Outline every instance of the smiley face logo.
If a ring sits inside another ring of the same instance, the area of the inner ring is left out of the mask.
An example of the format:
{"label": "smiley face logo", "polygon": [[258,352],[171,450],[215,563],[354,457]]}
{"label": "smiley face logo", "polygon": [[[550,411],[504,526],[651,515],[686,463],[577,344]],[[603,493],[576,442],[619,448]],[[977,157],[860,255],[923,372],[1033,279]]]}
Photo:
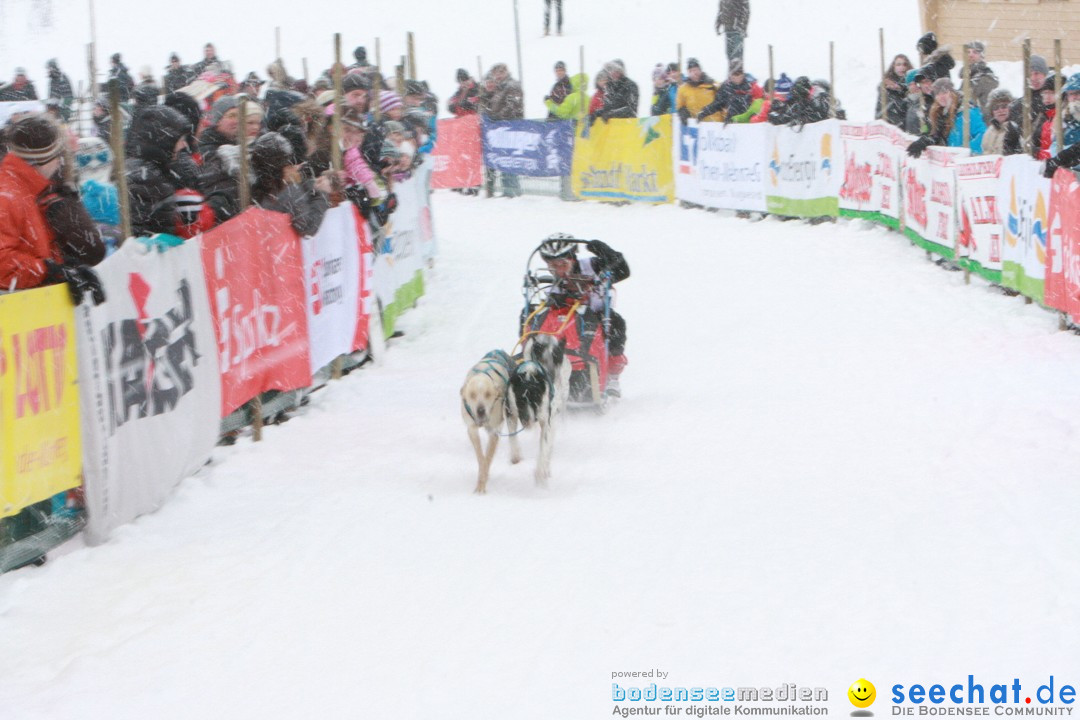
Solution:
{"label": "smiley face logo", "polygon": [[876,690],[873,684],[865,679],[859,679],[849,687],[848,692],[849,699],[854,706],[858,708],[866,708],[873,704],[876,698]]}

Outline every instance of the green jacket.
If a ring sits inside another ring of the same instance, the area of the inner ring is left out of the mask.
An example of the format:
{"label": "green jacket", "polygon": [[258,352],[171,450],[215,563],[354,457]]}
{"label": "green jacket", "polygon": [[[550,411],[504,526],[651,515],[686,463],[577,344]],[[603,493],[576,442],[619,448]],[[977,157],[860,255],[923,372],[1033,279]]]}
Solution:
{"label": "green jacket", "polygon": [[751,103],[746,113],[735,116],[729,120],[730,122],[741,123],[749,123],[751,118],[759,113],[763,106],[764,102],[762,98],[758,98]]}
{"label": "green jacket", "polygon": [[588,106],[590,99],[587,89],[588,85],[588,76],[584,73],[580,73],[571,77],[571,83],[572,91],[562,103],[557,104],[550,100],[545,101],[548,110],[557,117],[561,119],[574,119],[587,114]]}

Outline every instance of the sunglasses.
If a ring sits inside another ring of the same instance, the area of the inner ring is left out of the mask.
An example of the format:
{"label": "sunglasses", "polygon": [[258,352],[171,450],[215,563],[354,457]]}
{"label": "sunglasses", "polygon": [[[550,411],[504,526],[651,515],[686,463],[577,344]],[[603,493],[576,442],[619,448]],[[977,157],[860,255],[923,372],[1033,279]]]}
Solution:
{"label": "sunglasses", "polygon": [[92,154],[81,154],[77,155],[76,160],[78,167],[85,168],[95,163],[104,165],[109,162],[110,156],[109,151],[105,150]]}

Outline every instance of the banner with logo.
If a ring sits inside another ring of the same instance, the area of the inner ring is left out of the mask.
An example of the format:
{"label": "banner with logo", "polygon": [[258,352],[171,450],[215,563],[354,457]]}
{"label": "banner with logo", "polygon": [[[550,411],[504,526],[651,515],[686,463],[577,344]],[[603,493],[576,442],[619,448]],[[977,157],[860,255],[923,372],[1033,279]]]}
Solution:
{"label": "banner with logo", "polygon": [[221,416],[225,416],[266,390],[286,391],[309,386],[311,381],[303,258],[300,239],[291,226],[288,214],[252,208],[202,236],[202,255],[218,343],[222,390]]}
{"label": "banner with logo", "polygon": [[413,175],[416,180],[415,187],[417,195],[418,207],[419,239],[421,250],[421,255],[425,263],[433,262],[437,250],[431,202],[431,179],[434,165],[428,159],[413,169]]}
{"label": "banner with logo", "polygon": [[479,114],[449,119],[437,120],[437,139],[431,157],[433,168],[431,187],[435,189],[468,188],[477,187],[483,184],[483,151],[481,135],[481,122]]}
{"label": "banner with logo", "polygon": [[311,374],[331,363],[336,357],[352,352],[362,311],[361,288],[361,239],[357,232],[356,209],[352,203],[344,203],[328,210],[316,235],[302,238],[302,244],[307,292],[306,297]]}
{"label": "banner with logo", "polygon": [[23,291],[0,296],[0,438],[3,454],[0,476],[0,518],[17,514],[24,508],[81,484],[81,454],[79,380],[76,353],[76,333],[70,298],[66,286],[59,286]]}
{"label": "banner with logo", "polygon": [[904,210],[907,236],[918,245],[929,251],[951,259],[955,256],[956,230],[956,181],[955,164],[957,160],[970,156],[970,151],[963,148],[952,148],[932,146],[926,149],[919,159],[904,155],[903,166],[904,188]]}
{"label": "banner with logo", "polygon": [[786,216],[805,217],[837,216],[839,191],[843,178],[840,156],[834,152],[839,133],[839,121],[827,120],[822,122],[805,125],[799,131],[786,127],[770,126],[771,137],[767,145],[768,150],[766,194],[768,212]]}
{"label": "banner with logo", "polygon": [[373,272],[373,288],[378,304],[382,309],[382,320],[384,332],[388,337],[393,334],[397,318],[416,303],[424,293],[423,270],[423,241],[419,179],[415,175],[404,181],[394,185],[399,205],[385,226],[383,236],[376,250]]}
{"label": "banner with logo", "polygon": [[839,130],[844,166],[843,180],[839,192],[839,212],[841,216],[865,218],[895,228],[898,224],[900,205],[900,174],[901,158],[911,138],[894,126],[879,120],[869,124],[841,122]]}
{"label": "banner with logo", "polygon": [[108,301],[96,307],[87,302],[78,307],[81,384],[88,542],[105,542],[111,530],[159,507],[179,481],[201,468],[217,442],[221,412],[221,383],[214,326],[197,237],[162,252],[130,239],[96,268]]}
{"label": "banner with logo", "polygon": [[574,142],[574,123],[569,120],[538,121],[534,120],[517,120],[513,121],[483,121],[482,126],[484,166],[513,175],[540,177],[558,177],[570,174]]}
{"label": "banner with logo", "polygon": [[999,212],[998,197],[1003,160],[1002,156],[979,156],[958,159],[955,164],[958,200],[960,208],[959,235],[958,247],[961,265],[994,283],[1001,283],[1002,218]]}
{"label": "banner with logo", "polygon": [[1080,322],[1080,182],[1072,171],[1060,167],[1051,182],[1051,190],[1049,216],[1049,242],[1044,293],[1044,301],[1047,306],[1068,313],[1074,323]]}
{"label": "banner with logo", "polygon": [[676,114],[673,118],[674,127],[673,159],[675,166],[676,199],[708,207],[737,210],[765,211],[765,151],[770,129],[766,124],[730,124],[692,121],[684,126]]}
{"label": "banner with logo", "polygon": [[1002,249],[1002,286],[1016,290],[1039,302],[1043,302],[1047,245],[1049,233],[1049,215],[1050,181],[1042,176],[1042,163],[1023,155],[1015,155],[1004,158],[998,202],[1003,218],[1004,243]]}
{"label": "banner with logo", "polygon": [[577,137],[574,145],[572,183],[574,194],[583,199],[602,200],[620,200],[656,203],[673,202],[675,189],[672,168],[672,114],[638,119],[616,119],[606,122],[598,121],[589,128],[586,136]]}

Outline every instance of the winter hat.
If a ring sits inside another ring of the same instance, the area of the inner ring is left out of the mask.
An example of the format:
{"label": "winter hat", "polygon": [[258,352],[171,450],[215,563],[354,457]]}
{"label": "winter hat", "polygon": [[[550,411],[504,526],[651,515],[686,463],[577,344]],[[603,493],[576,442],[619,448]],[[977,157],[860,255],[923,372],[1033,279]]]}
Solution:
{"label": "winter hat", "polygon": [[304,132],[300,126],[293,124],[288,124],[280,127],[276,132],[286,139],[290,144],[292,148],[292,155],[296,162],[292,164],[299,164],[307,155],[308,147]]}
{"label": "winter hat", "polygon": [[266,83],[260,79],[254,71],[251,71],[245,78],[243,84],[252,84],[260,86]]}
{"label": "winter hat", "polygon": [[1029,69],[1030,72],[1038,72],[1045,75],[1049,73],[1049,68],[1046,60],[1041,56],[1037,55],[1030,56]]}
{"label": "winter hat", "polygon": [[793,84],[792,80],[785,73],[781,73],[775,84],[775,93],[786,98],[791,92]]}
{"label": "winter hat", "polygon": [[141,84],[133,91],[133,100],[135,105],[140,107],[157,105],[160,92],[159,88],[155,85],[149,84]]}
{"label": "winter hat", "polygon": [[424,95],[428,92],[426,86],[421,81],[411,80],[406,80],[404,88],[404,95]]}
{"label": "winter hat", "polygon": [[32,115],[17,121],[9,126],[6,132],[7,145],[10,152],[31,165],[44,165],[63,153],[63,145],[58,127],[53,121],[42,115]]}
{"label": "winter hat", "polygon": [[145,159],[161,166],[167,165],[171,159],[174,148],[179,140],[188,133],[188,120],[178,111],[168,106],[155,106],[146,109],[136,116],[129,129],[126,147],[131,156]]}
{"label": "winter hat", "polygon": [[16,67],[15,69],[15,73],[13,73],[17,76],[21,75],[26,76],[27,74],[26,69],[23,67]]}
{"label": "winter hat", "polygon": [[1004,88],[999,88],[992,91],[988,97],[988,106],[991,111],[999,107],[1006,106],[1010,106],[1014,102],[1014,98],[1008,89]]}
{"label": "winter hat", "polygon": [[363,73],[357,72],[351,72],[344,77],[342,81],[343,92],[347,93],[351,91],[360,89],[371,90],[373,85],[370,77]]}
{"label": "winter hat", "polygon": [[928,32],[918,39],[916,46],[920,53],[924,55],[930,55],[938,48],[938,44],[936,36],[934,32]]}
{"label": "winter hat", "polygon": [[610,61],[604,64],[603,69],[610,75],[617,72],[621,74],[625,74],[625,70],[620,65],[617,61]]}
{"label": "winter hat", "polygon": [[385,114],[389,112],[390,110],[403,107],[402,101],[399,95],[393,91],[386,91],[381,93],[380,92],[379,103],[381,113]]}
{"label": "winter hat", "polygon": [[364,46],[359,46],[355,48],[353,55],[359,65],[367,65],[366,50]]}
{"label": "winter hat", "polygon": [[665,74],[665,69],[663,64],[659,63],[653,68],[652,74],[652,78],[654,83],[659,80],[662,79]]}
{"label": "winter hat", "polygon": [[116,53],[111,56],[111,62],[119,64],[121,61],[121,55],[120,53]]}
{"label": "winter hat", "polygon": [[921,74],[918,69],[911,69],[906,73],[905,78],[905,84],[910,84],[917,81]]}
{"label": "winter hat", "polygon": [[666,72],[675,72],[679,71],[679,66],[677,62],[672,62],[667,64],[666,68]]}
{"label": "winter hat", "polygon": [[325,107],[331,105],[335,99],[335,92],[332,90],[325,90],[316,97],[316,103],[321,106]]}
{"label": "winter hat", "polygon": [[688,59],[687,64],[687,69],[696,68],[701,68],[701,67],[697,59],[692,57]]}
{"label": "winter hat", "polygon": [[1068,78],[1067,82],[1062,89],[1063,92],[1080,92],[1080,73],[1076,73]]}
{"label": "winter hat", "polygon": [[976,51],[981,54],[985,54],[985,45],[983,42],[975,40],[965,44],[963,49],[972,49]]}
{"label": "winter hat", "polygon": [[793,83],[790,93],[793,98],[805,100],[809,98],[811,89],[811,80],[806,76],[799,76]]}
{"label": "winter hat", "polygon": [[561,61],[557,61],[555,64],[554,69],[558,70],[559,69],[566,70],[566,66],[565,62]]}
{"label": "winter hat", "polygon": [[180,60],[178,53],[174,52],[172,52],[169,57],[169,62],[175,61],[179,62]]}
{"label": "winter hat", "polygon": [[1050,72],[1046,77],[1041,87],[1041,91],[1054,91],[1055,87],[1056,73]]}
{"label": "winter hat", "polygon": [[50,70],[58,70],[58,63],[56,58],[47,60],[46,68]]}
{"label": "winter hat", "polygon": [[173,108],[183,115],[188,124],[188,132],[192,135],[196,135],[201,119],[201,112],[198,102],[191,96],[183,92],[174,92],[167,95],[164,100],[164,105]]}
{"label": "winter hat", "polygon": [[385,133],[387,135],[394,133],[400,133],[404,134],[407,130],[404,124],[393,120],[384,122],[382,126]]}
{"label": "winter hat", "polygon": [[401,157],[401,153],[395,144],[389,140],[384,140],[380,149],[380,159],[384,159],[396,160]]}
{"label": "winter hat", "polygon": [[459,68],[456,72],[456,80],[459,82],[463,82],[469,80],[469,75],[467,71],[463,68]]}
{"label": "winter hat", "polygon": [[955,87],[951,79],[946,77],[935,80],[931,87],[931,95],[937,96],[936,95],[942,92],[955,92]]}
{"label": "winter hat", "polygon": [[220,122],[226,113],[238,106],[238,96],[228,95],[220,98],[213,103],[209,115],[209,123],[211,127],[216,127]]}

